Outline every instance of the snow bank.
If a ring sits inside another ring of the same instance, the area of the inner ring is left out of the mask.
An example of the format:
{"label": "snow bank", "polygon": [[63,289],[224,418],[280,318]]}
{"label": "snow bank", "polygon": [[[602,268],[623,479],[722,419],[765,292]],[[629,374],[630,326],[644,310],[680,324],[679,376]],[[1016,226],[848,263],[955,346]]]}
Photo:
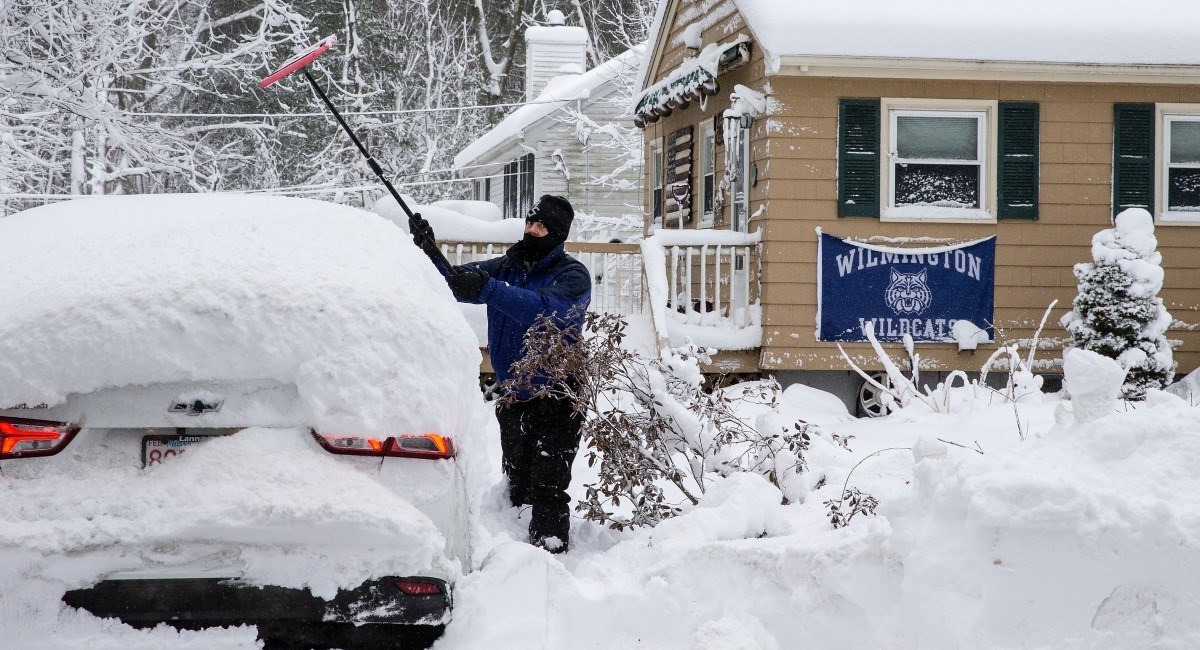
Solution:
{"label": "snow bank", "polygon": [[1200,404],[1200,369],[1193,371],[1178,381],[1172,384],[1164,390],[1179,397],[1188,403],[1194,406]]}
{"label": "snow bank", "polygon": [[984,455],[959,455],[947,461],[918,463],[914,477],[914,498],[907,513],[888,513],[897,531],[892,545],[906,568],[902,596],[890,620],[913,646],[1192,647],[1200,638],[1200,565],[1193,560],[1200,551],[1200,504],[1194,467],[1200,460],[1200,410],[1172,405],[1107,416],[1082,425],[1062,428],[1022,446]]}
{"label": "snow bank", "polygon": [[[809,416],[826,414],[807,454],[810,491],[802,503],[779,505],[779,491],[755,475],[717,481],[697,506],[651,530],[617,533],[575,521],[571,553],[555,557],[510,541],[495,544],[480,570],[460,582],[458,614],[437,650],[472,648],[752,648],[1149,647],[1182,648],[1200,644],[1200,542],[1200,410],[1156,391],[1134,410],[1103,414],[1083,424],[1055,418],[1061,404],[1049,396],[944,415],[906,410],[887,418],[856,420],[843,417],[819,390],[791,387],[774,410],[738,411],[765,433]],[[881,501],[876,517],[857,516],[847,528],[831,529],[824,502],[838,497],[844,484],[875,496]],[[590,478],[585,462],[576,462],[575,497]]]}
{"label": "snow bank", "polygon": [[782,393],[781,398],[782,407],[794,418],[816,424],[824,424],[850,421],[854,419],[842,399],[831,393],[798,383],[787,387]]}

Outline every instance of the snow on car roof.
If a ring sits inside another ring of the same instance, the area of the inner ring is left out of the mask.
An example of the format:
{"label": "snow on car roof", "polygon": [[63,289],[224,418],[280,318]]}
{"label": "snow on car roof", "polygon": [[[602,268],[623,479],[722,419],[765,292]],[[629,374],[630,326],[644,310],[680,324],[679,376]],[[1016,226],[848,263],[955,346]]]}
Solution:
{"label": "snow on car roof", "polygon": [[480,358],[476,340],[441,277],[403,231],[378,216],[359,209],[306,199],[226,194],[176,194],[86,198],[38,207],[0,220],[0,306],[0,407],[59,403],[69,395],[113,387],[170,382],[230,382],[265,379],[295,385],[314,428],[333,431],[401,433],[476,428],[477,414],[462,405],[480,400],[477,381]]}

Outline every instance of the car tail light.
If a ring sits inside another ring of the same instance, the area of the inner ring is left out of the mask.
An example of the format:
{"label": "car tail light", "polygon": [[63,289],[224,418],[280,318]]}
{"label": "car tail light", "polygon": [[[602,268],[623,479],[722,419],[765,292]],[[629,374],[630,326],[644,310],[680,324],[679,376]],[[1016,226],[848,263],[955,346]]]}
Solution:
{"label": "car tail light", "polygon": [[415,580],[397,580],[395,584],[404,594],[412,596],[423,595],[437,595],[442,593],[441,587],[437,583]]}
{"label": "car tail light", "polygon": [[372,438],[356,436],[326,435],[314,431],[313,435],[320,445],[331,453],[349,455],[402,457],[432,459],[451,459],[455,454],[453,444],[449,438],[434,433],[394,436],[383,438]]}
{"label": "car tail light", "polygon": [[51,456],[62,450],[78,432],[80,428],[67,424],[18,418],[0,418],[0,459]]}

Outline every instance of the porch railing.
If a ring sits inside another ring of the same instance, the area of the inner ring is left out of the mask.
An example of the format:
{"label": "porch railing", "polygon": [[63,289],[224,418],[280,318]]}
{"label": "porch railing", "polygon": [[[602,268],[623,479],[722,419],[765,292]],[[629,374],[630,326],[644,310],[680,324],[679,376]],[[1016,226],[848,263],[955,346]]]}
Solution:
{"label": "porch railing", "polygon": [[[688,231],[661,231],[638,244],[567,242],[566,249],[589,269],[593,285],[590,310],[627,315],[650,313],[660,351],[669,345],[670,322],[687,326],[738,330],[759,325],[758,304],[759,282],[759,237],[738,232]],[[462,264],[503,255],[511,243],[442,242],[442,250],[453,264]]]}
{"label": "porch railing", "polygon": [[704,230],[661,230],[641,243],[649,287],[662,287],[661,291],[652,289],[653,302],[651,312],[660,350],[669,344],[670,322],[693,326],[738,330],[759,325],[758,297],[759,289],[759,234]]}
{"label": "porch railing", "polygon": [[[590,310],[627,315],[640,314],[646,312],[647,294],[641,252],[639,244],[568,242],[565,249],[588,268],[592,279],[592,292]],[[459,264],[492,258],[503,254],[512,244],[500,243],[442,242],[442,250],[453,264]]]}

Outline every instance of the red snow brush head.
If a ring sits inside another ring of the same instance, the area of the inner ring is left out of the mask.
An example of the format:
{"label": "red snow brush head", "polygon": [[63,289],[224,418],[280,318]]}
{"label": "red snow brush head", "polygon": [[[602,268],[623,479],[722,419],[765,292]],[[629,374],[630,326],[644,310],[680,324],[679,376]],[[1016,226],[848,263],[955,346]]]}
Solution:
{"label": "red snow brush head", "polygon": [[263,79],[259,83],[260,88],[265,88],[303,68],[308,65],[326,51],[336,44],[337,40],[336,35],[330,35],[311,47],[297,54],[290,59],[271,75]]}

